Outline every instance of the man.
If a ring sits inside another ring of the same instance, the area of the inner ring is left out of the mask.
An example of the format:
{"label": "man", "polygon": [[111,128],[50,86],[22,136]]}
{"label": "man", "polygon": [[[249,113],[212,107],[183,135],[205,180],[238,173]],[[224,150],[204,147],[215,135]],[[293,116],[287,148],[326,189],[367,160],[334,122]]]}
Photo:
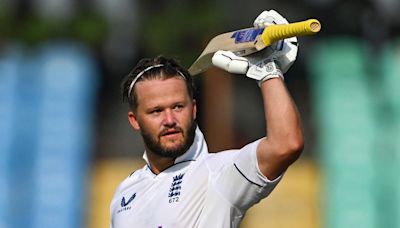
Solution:
{"label": "man", "polygon": [[[237,56],[230,52],[218,51],[213,58],[213,64],[233,73],[245,73],[249,77],[257,79],[262,93],[268,137],[256,140],[240,149],[213,153],[209,153],[203,136],[195,121],[197,111],[196,102],[193,97],[193,89],[191,76],[173,60],[162,57],[141,60],[128,76],[123,84],[123,95],[130,105],[131,110],[128,114],[129,121],[133,128],[141,133],[146,149],[143,157],[147,163],[145,167],[136,171],[120,184],[111,203],[111,227],[117,228],[140,227],[168,228],[213,227],[238,227],[246,211],[270,193],[278,183],[286,169],[299,157],[303,147],[303,135],[299,116],[295,106],[285,86],[282,73],[286,71],[296,58],[297,51],[296,38],[280,42],[265,52],[245,58]],[[273,10],[263,12],[255,21],[255,26],[263,26],[274,23],[288,23],[285,19]]]}

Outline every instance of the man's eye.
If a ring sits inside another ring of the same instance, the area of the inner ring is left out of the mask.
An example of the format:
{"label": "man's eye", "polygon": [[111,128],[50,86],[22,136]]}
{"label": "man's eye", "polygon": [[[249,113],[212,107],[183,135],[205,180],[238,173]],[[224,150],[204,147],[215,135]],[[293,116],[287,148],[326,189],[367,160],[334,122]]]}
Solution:
{"label": "man's eye", "polygon": [[176,110],[179,110],[183,108],[185,106],[181,105],[177,105],[173,108]]}
{"label": "man's eye", "polygon": [[161,112],[161,109],[155,109],[150,112],[152,114],[157,114]]}

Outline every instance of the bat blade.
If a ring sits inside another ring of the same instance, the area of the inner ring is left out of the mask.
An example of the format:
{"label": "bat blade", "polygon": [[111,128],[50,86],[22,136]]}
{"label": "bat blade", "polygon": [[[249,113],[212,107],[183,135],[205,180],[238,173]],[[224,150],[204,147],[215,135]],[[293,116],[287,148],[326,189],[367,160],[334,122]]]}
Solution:
{"label": "bat blade", "polygon": [[196,75],[201,73],[208,69],[212,65],[211,59],[215,52],[219,50],[231,51],[240,56],[246,56],[261,50],[279,40],[295,36],[313,35],[319,32],[321,28],[320,22],[316,18],[289,24],[273,25],[263,28],[249,28],[245,29],[221,34],[215,37],[209,42],[204,50],[188,70],[191,75]]}
{"label": "bat blade", "polygon": [[243,56],[251,54],[258,51],[256,47],[256,43],[259,42],[261,36],[264,28],[259,29],[253,28],[248,28],[242,30],[234,31],[221,34],[217,36],[210,40],[206,47],[200,55],[188,70],[191,75],[195,75],[199,74],[203,72],[211,66],[211,59],[215,52],[219,50],[225,50],[233,52],[239,56]]}

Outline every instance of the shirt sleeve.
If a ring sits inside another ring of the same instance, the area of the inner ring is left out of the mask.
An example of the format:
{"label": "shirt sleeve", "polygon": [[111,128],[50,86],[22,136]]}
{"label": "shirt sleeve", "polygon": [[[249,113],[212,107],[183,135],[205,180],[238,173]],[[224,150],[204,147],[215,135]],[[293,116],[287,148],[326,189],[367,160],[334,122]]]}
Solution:
{"label": "shirt sleeve", "polygon": [[260,139],[254,142],[247,145],[239,150],[236,150],[228,152],[229,156],[227,156],[219,163],[223,163],[215,173],[213,180],[214,187],[235,207],[243,211],[247,210],[250,207],[269,195],[282,178],[283,174],[273,180],[270,180],[262,174],[259,168],[257,160],[256,151]]}

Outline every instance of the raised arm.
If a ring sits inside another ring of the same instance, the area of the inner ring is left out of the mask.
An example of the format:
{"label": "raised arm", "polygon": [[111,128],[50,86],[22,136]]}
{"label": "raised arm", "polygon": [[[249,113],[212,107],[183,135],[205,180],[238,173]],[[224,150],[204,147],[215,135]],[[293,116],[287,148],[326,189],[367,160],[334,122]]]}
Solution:
{"label": "raised arm", "polygon": [[[283,173],[299,156],[303,148],[304,141],[300,118],[296,107],[285,85],[283,78],[283,74],[288,70],[295,60],[297,55],[297,39],[294,37],[277,43],[261,52],[245,57],[238,57],[233,52],[221,51],[217,52],[213,57],[213,64],[232,73],[242,73],[249,77],[257,80],[262,93],[265,116],[266,129],[266,137],[261,140],[257,148],[257,160],[260,171],[270,180],[274,179]],[[283,24],[289,22],[274,10],[269,11],[265,11],[258,16],[254,23],[256,27],[268,26],[270,24]],[[243,62],[247,62],[247,66],[243,66]]]}
{"label": "raised arm", "polygon": [[286,170],[288,166],[292,164],[299,156],[303,148],[303,133],[300,118],[296,107],[283,81],[279,78],[269,79],[261,84],[261,89],[263,98],[266,126],[268,135],[259,144],[257,150],[257,157],[260,170],[267,178],[271,180],[276,178]]}

